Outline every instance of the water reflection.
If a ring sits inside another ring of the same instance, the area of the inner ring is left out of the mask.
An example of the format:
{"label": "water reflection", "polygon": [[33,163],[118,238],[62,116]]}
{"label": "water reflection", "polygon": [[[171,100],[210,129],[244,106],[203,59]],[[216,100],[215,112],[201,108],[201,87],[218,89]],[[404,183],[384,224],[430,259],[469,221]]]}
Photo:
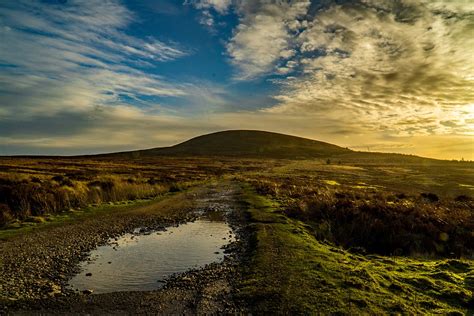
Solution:
{"label": "water reflection", "polygon": [[99,247],[90,254],[91,261],[86,261],[81,264],[81,273],[75,276],[69,281],[70,287],[77,290],[91,289],[96,293],[103,293],[121,291],[140,291],[157,289],[163,285],[160,281],[174,273],[178,273],[214,262],[222,260],[224,256],[222,246],[236,239],[229,225],[221,221],[197,220],[197,221],[170,228],[165,231],[154,232],[144,235],[127,234],[107,245]]}

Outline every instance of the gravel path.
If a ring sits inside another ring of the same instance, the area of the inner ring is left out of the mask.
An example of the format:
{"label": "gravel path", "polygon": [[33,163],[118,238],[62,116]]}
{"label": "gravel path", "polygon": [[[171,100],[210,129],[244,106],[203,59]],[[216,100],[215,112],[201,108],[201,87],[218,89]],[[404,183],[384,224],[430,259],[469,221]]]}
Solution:
{"label": "gravel path", "polygon": [[[48,227],[20,235],[0,243],[0,314],[137,314],[194,314],[243,313],[246,309],[242,302],[236,301],[235,284],[239,278],[239,262],[243,260],[248,249],[248,236],[246,232],[243,207],[239,202],[240,188],[234,183],[215,183],[180,194],[146,206],[119,208],[112,212],[105,212],[62,225]],[[225,213],[226,219],[236,232],[238,240],[227,248],[228,257],[221,263],[211,264],[201,269],[188,272],[171,278],[162,289],[154,291],[132,292],[120,292],[94,295],[74,293],[66,289],[67,280],[78,271],[78,263],[87,258],[88,252],[112,238],[134,230],[138,227],[157,229],[193,220],[202,212],[217,211]]]}

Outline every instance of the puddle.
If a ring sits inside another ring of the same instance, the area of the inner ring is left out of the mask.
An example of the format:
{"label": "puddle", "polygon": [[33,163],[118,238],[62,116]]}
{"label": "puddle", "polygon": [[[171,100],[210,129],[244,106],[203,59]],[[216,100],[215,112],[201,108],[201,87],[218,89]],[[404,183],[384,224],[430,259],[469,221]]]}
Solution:
{"label": "puddle", "polygon": [[222,246],[236,240],[228,224],[222,221],[213,221],[201,219],[162,231],[148,233],[144,235],[127,234],[115,240],[111,244],[102,246],[91,252],[91,261],[86,261],[80,264],[82,272],[73,277],[69,282],[69,287],[80,291],[88,289],[92,290],[96,293],[103,293],[123,291],[141,291],[154,290],[163,286],[163,280],[173,274],[184,272],[190,269],[201,267],[209,263],[222,261],[224,257]]}

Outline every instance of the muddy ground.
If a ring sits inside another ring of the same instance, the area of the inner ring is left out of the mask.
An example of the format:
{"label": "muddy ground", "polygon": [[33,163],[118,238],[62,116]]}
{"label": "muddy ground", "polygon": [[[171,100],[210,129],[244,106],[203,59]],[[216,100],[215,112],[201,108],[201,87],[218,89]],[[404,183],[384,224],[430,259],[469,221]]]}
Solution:
{"label": "muddy ground", "polygon": [[[0,314],[114,314],[190,314],[245,313],[246,305],[237,299],[238,295],[236,285],[240,277],[239,267],[249,250],[249,236],[245,223],[245,207],[239,201],[240,187],[231,183],[216,183],[173,196],[145,206],[120,208],[115,211],[105,212],[67,223],[18,235],[0,243]],[[160,229],[196,219],[201,212],[214,211],[222,212],[236,233],[238,241],[226,248],[227,256],[223,262],[214,264],[170,278],[162,289],[154,291],[132,292],[121,292],[102,294],[76,293],[66,288],[68,279],[78,272],[78,264],[87,258],[87,254],[98,245],[103,245],[112,238],[131,232],[138,227],[144,227],[148,230]]]}

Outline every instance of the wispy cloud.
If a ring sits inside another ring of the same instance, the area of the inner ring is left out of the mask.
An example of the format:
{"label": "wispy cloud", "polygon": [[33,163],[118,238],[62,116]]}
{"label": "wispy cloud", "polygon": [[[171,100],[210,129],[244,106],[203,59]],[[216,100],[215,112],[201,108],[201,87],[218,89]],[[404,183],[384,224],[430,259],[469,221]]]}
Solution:
{"label": "wispy cloud", "polygon": [[[187,77],[185,82],[159,75],[161,66],[174,61],[173,66],[185,59],[184,67],[191,65],[195,50],[160,37],[132,36],[135,26],[143,26],[139,13],[185,16],[188,9],[179,2],[145,0],[136,5],[142,12],[133,12],[118,0],[29,1],[0,1],[0,153],[66,153],[99,152],[168,145],[202,133],[231,128],[265,129],[314,138],[350,147],[359,146],[448,158],[451,153],[443,153],[443,146],[452,143],[456,152],[472,159],[472,136],[474,132],[474,64],[472,60],[474,9],[471,1],[386,0],[324,1],[217,0],[187,1],[202,12],[201,23],[212,29],[221,22],[238,23],[228,38],[219,38],[224,32],[214,32],[211,39],[222,42],[223,56],[236,70],[229,84],[212,79]],[[273,83],[268,92],[253,86],[255,80]]]}
{"label": "wispy cloud", "polygon": [[41,115],[52,115],[59,112],[86,111],[102,106],[121,105],[121,98],[140,99],[144,96],[179,96],[187,94],[182,87],[144,70],[157,64],[185,56],[187,52],[182,48],[151,38],[144,40],[127,35],[123,30],[135,20],[134,15],[118,1],[86,1],[76,0],[61,4],[49,4],[38,1],[22,1],[8,2],[0,4],[0,65],[1,69],[0,78],[2,89],[0,100],[4,112],[1,118]]}
{"label": "wispy cloud", "polygon": [[[145,39],[130,36],[125,31],[139,19],[119,1],[85,0],[71,0],[64,4],[33,1],[4,2],[0,4],[0,100],[0,154],[17,153],[67,153],[100,152],[152,146],[178,140],[195,133],[200,124],[189,117],[201,112],[210,113],[226,103],[223,88],[204,80],[177,81],[155,74],[155,70],[160,64],[186,56],[190,51],[175,43],[162,41],[149,37]],[[174,107],[162,106],[157,99],[161,97],[170,97],[182,104]]]}

